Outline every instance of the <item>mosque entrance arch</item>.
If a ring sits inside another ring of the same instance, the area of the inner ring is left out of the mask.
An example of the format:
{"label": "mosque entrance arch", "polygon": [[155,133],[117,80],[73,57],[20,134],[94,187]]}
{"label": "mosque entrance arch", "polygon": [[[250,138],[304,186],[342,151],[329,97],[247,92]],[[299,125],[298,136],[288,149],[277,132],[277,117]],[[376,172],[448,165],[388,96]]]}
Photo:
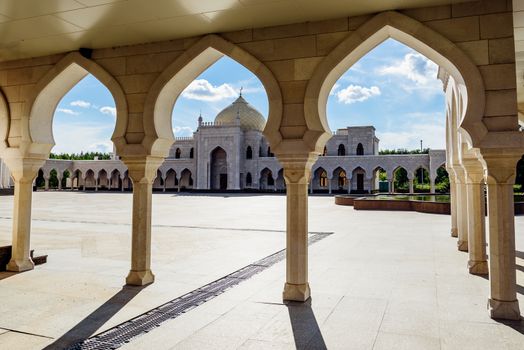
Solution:
{"label": "mosque entrance arch", "polygon": [[212,151],[211,155],[210,178],[210,188],[214,190],[227,190],[228,186],[227,156],[226,152],[222,147],[217,147]]}

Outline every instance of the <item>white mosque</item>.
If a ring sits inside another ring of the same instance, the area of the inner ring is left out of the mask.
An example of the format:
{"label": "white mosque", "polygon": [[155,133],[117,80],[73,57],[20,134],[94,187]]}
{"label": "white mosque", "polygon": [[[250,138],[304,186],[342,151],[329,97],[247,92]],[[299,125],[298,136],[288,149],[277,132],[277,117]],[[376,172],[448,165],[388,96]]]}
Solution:
{"label": "white mosque", "polygon": [[[262,132],[266,121],[262,114],[249,104],[241,94],[234,102],[217,114],[214,122],[207,122],[199,115],[197,129],[191,137],[178,137],[172,147],[169,156],[158,170],[158,174],[153,186],[156,191],[281,191],[286,190],[282,167],[274,155]],[[317,192],[369,193],[378,190],[378,171],[385,171],[389,182],[389,192],[394,191],[393,184],[394,173],[401,168],[406,169],[410,183],[410,192],[413,192],[413,179],[417,170],[422,168],[428,171],[432,192],[438,168],[445,166],[445,150],[430,150],[429,154],[379,155],[379,142],[373,126],[359,126],[338,129],[327,143],[324,153],[313,167],[310,190]],[[46,190],[50,189],[51,172],[55,171],[59,180],[56,189],[102,190],[129,190],[133,187],[124,164],[115,156],[110,160],[75,161],[49,159],[39,173]],[[3,186],[10,186],[9,176],[2,177]]]}

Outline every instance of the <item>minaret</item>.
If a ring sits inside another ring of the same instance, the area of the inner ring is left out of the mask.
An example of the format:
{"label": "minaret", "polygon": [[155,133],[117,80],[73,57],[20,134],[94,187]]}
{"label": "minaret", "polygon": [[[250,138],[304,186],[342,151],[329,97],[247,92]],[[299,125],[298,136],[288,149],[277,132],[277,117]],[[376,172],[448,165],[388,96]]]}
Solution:
{"label": "minaret", "polygon": [[200,127],[203,121],[202,114],[201,116],[201,112],[200,110],[200,114],[198,118],[198,126]]}

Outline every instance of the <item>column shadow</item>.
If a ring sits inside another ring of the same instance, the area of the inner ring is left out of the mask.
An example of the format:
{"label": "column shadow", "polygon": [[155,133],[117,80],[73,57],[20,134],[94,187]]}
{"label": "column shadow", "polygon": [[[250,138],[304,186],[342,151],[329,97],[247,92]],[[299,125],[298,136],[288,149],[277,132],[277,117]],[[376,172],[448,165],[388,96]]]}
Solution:
{"label": "column shadow", "polygon": [[15,272],[4,271],[0,272],[0,280],[6,279],[10,277],[14,276],[18,273],[16,272]]}
{"label": "column shadow", "polygon": [[495,321],[508,327],[511,328],[517,332],[524,335],[524,322],[522,319],[518,321],[502,320],[495,320]]}
{"label": "column shadow", "polygon": [[117,293],[67,332],[51,344],[44,348],[44,350],[53,350],[64,349],[87,339],[91,336],[102,326],[117,313],[147,286],[128,286],[126,285]]}
{"label": "column shadow", "polygon": [[311,298],[304,302],[286,302],[285,305],[287,306],[291,323],[296,349],[317,349],[321,350],[327,348],[318,324],[311,306]]}

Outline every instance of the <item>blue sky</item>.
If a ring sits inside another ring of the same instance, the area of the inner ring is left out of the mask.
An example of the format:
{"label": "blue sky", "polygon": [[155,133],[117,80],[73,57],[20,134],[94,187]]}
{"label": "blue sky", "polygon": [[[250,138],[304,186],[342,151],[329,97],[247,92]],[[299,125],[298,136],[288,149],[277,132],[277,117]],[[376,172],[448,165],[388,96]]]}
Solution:
{"label": "blue sky", "polygon": [[[437,65],[415,51],[396,41],[389,39],[367,54],[340,78],[332,89],[327,106],[328,119],[331,130],[348,126],[375,125],[381,149],[401,148],[418,149],[422,138],[425,147],[436,149],[445,147],[445,105],[441,82],[437,78]],[[228,57],[224,57],[209,68],[190,84],[177,100],[173,112],[173,128],[176,136],[190,136],[196,128],[198,116],[201,112],[205,121],[213,121],[217,113],[235,100],[241,87],[246,99],[266,117],[268,108],[267,96],[260,81],[249,71]],[[56,110],[53,128],[56,145],[52,152],[109,151],[113,148],[110,139],[115,123],[114,101],[108,90],[92,76],[87,76],[72,89],[60,102]]]}

